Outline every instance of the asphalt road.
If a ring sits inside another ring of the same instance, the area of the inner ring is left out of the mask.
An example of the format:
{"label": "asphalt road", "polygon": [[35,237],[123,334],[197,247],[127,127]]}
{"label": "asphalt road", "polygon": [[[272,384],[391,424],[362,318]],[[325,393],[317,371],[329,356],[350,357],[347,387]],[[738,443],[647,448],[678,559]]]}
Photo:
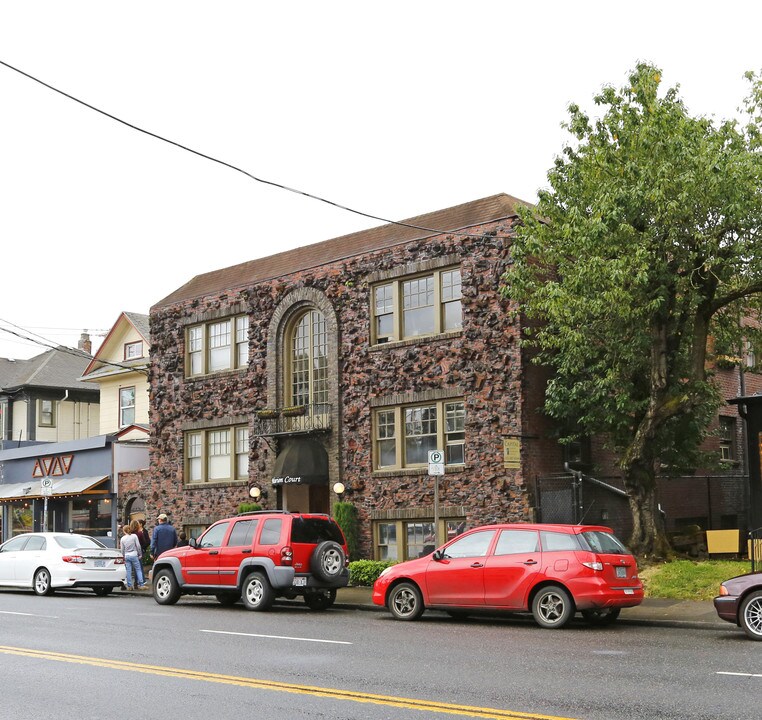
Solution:
{"label": "asphalt road", "polygon": [[149,595],[119,594],[100,599],[89,593],[58,593],[50,598],[12,591],[0,593],[0,676],[3,685],[0,718],[64,718],[151,717],[167,720],[235,719],[252,717],[285,720],[324,718],[382,719],[490,717],[527,719],[540,716],[592,720],[715,720],[719,717],[758,720],[762,685],[762,643],[753,643],[732,628],[685,629],[620,625],[599,629],[576,623],[562,631],[546,631],[524,618],[486,618],[458,621],[432,611],[415,623],[396,622],[386,613],[341,609],[312,613],[300,602],[279,604],[269,613],[252,613],[239,606],[225,610],[212,599],[183,599],[173,607],[158,606]]}

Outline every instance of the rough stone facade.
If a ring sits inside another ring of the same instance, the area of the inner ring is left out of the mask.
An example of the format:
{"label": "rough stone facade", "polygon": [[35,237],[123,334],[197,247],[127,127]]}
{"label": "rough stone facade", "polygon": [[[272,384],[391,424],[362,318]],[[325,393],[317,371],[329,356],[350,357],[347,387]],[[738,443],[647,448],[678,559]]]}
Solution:
{"label": "rough stone facade", "polygon": [[[520,318],[497,291],[508,256],[514,218],[507,218],[469,228],[470,235],[446,234],[402,243],[216,293],[153,307],[151,314],[151,488],[147,506],[174,504],[175,525],[206,523],[235,512],[238,504],[248,499],[248,486],[240,482],[194,487],[184,482],[183,433],[192,428],[246,422],[251,427],[250,481],[266,489],[265,506],[279,502],[274,488],[267,488],[279,440],[256,436],[255,410],[284,404],[284,334],[289,320],[299,308],[316,307],[327,317],[331,432],[319,435],[329,458],[329,487],[339,480],[348,488],[343,498],[358,506],[362,525],[362,556],[373,557],[372,520],[433,517],[433,480],[422,467],[380,472],[373,469],[372,416],[375,407],[461,397],[466,405],[465,465],[449,468],[439,487],[440,517],[461,519],[469,525],[531,519],[533,502],[527,479],[563,469],[561,454],[537,411],[545,385],[537,370],[527,364],[519,346]],[[462,287],[462,330],[416,339],[373,345],[371,341],[371,288],[376,282],[454,266],[460,267]],[[247,368],[193,379],[185,377],[185,330],[191,324],[241,313],[249,316],[249,360]],[[505,469],[503,440],[518,439],[521,449],[521,468]]]}

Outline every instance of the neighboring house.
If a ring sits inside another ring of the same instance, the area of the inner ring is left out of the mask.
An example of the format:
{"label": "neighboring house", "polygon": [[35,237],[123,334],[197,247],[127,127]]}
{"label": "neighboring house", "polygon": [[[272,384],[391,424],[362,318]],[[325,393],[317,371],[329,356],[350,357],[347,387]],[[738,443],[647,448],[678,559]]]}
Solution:
{"label": "neighboring house", "polygon": [[[406,225],[386,225],[196,276],[151,308],[150,474],[130,482],[132,496],[173,511],[174,524],[192,533],[231,513],[253,493],[265,507],[328,513],[338,498],[352,502],[359,511],[362,556],[389,560],[416,557],[469,526],[498,521],[550,520],[612,524],[626,537],[630,516],[614,460],[599,439],[561,446],[557,430],[541,412],[548,374],[530,362],[519,341],[524,326],[518,308],[499,294],[500,279],[508,262],[518,200],[502,194],[406,220]],[[707,516],[707,524],[740,523],[744,505],[740,465],[731,460],[716,508],[707,509],[706,483],[688,477],[678,490],[664,492],[681,501],[669,507],[668,522],[675,528],[680,518]],[[724,424],[725,447],[714,437],[714,450],[727,456],[742,451],[741,424]],[[431,451],[441,451],[444,474],[438,483],[428,474]],[[737,394],[737,372],[727,378],[728,398]],[[737,408],[729,405],[722,414],[737,419]]]}
{"label": "neighboring house", "polygon": [[82,375],[81,380],[100,387],[100,434],[119,433],[122,440],[148,440],[148,373],[150,340],[148,316],[136,313],[122,312]]}
{"label": "neighboring house", "polygon": [[20,444],[76,440],[97,435],[99,431],[99,393],[97,385],[77,380],[91,360],[89,338],[84,333],[78,351],[62,347],[47,351],[30,359],[15,360],[0,358],[0,448],[16,447]]}

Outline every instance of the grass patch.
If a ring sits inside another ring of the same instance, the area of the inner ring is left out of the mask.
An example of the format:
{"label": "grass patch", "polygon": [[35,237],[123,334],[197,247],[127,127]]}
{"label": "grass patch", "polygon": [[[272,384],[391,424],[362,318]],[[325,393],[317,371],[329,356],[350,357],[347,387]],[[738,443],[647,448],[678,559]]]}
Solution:
{"label": "grass patch", "polygon": [[668,562],[640,567],[639,573],[644,585],[646,597],[688,600],[710,600],[718,594],[720,583],[728,578],[750,572],[751,566],[749,561],[737,560],[709,560],[703,561],[676,560]]}

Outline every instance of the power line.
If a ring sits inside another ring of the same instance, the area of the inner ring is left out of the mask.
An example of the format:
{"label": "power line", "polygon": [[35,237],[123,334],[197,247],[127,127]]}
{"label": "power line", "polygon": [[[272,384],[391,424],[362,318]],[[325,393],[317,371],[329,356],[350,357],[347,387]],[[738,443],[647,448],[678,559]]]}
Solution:
{"label": "power line", "polygon": [[[31,335],[37,336],[40,340],[19,333],[5,327],[0,327],[0,332],[4,332],[12,335],[34,344],[81,358],[91,360],[95,358],[84,350],[71,348],[66,346],[53,344],[47,339],[35,333],[29,333],[29,331],[9,321],[0,318],[0,321],[17,328]],[[104,360],[99,358],[98,362],[102,364],[145,374],[148,378],[149,373],[147,369],[142,368],[111,361]]]}
{"label": "power line", "polygon": [[[437,235],[442,234],[464,237],[474,237],[474,233],[468,233],[430,228],[400,221],[392,220],[360,210],[355,209],[317,195],[256,176],[241,168],[225,161],[206,154],[124,120],[51,85],[36,77],[0,59],[0,64],[17,73],[79,104],[129,128],[226,167],[242,174],[257,182],[312,199],[354,214],[384,223],[419,230]],[[508,236],[500,235],[494,235],[499,239],[513,239]]]}

